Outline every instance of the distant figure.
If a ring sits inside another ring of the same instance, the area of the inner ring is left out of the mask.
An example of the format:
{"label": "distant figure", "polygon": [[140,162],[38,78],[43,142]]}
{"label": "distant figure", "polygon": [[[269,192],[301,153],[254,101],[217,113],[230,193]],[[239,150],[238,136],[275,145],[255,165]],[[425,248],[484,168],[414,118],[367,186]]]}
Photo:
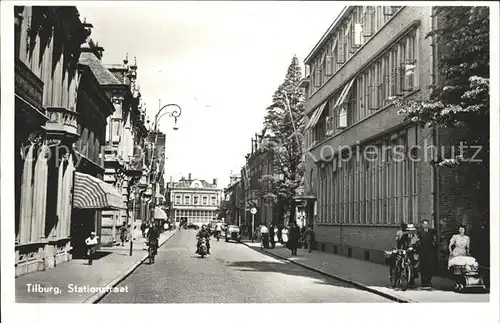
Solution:
{"label": "distant figure", "polygon": [[300,230],[295,222],[291,222],[291,227],[289,233],[289,237],[288,248],[291,250],[292,256],[297,256],[297,251],[299,243],[300,235]]}
{"label": "distant figure", "polygon": [[126,222],[123,222],[122,226],[120,230],[120,239],[122,243],[122,246],[124,246],[124,242],[128,239],[127,238],[128,231]]}
{"label": "distant figure", "polygon": [[169,224],[168,222],[165,222],[163,226],[164,230],[165,231],[169,230],[170,225]]}
{"label": "distant figure", "polygon": [[145,233],[146,227],[146,223],[144,222],[143,221],[140,227],[142,233],[142,237],[144,238],[146,237]]}
{"label": "distant figure", "polygon": [[315,238],[315,233],[313,229],[312,225],[309,225],[306,230],[305,233],[305,240],[307,241],[308,253],[311,253]]}
{"label": "distant figure", "polygon": [[275,247],[275,229],[274,225],[270,222],[269,227],[269,231],[271,247],[272,248],[274,249]]}
{"label": "distant figure", "polygon": [[288,237],[289,231],[287,227],[284,227],[281,232],[281,234],[282,242],[281,242],[283,246],[287,246],[288,241]]}
{"label": "distant figure", "polygon": [[87,253],[89,261],[88,262],[89,265],[92,265],[93,258],[96,251],[96,247],[98,243],[98,237],[97,237],[95,232],[91,232],[90,236],[85,240],[85,244],[87,245],[88,249]]}

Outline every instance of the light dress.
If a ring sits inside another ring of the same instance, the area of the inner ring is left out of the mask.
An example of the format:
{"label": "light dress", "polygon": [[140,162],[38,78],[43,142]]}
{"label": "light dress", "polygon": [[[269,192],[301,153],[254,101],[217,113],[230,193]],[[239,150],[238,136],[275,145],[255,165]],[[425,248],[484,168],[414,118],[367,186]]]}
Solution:
{"label": "light dress", "polygon": [[454,264],[455,264],[456,261],[452,261],[453,258],[458,257],[462,257],[467,256],[470,244],[470,239],[468,236],[464,235],[457,234],[452,236],[449,246],[451,247],[454,246],[453,250],[450,253],[450,255],[448,263],[448,267],[449,267]]}
{"label": "light dress", "polygon": [[282,239],[283,243],[284,243],[288,242],[288,231],[287,229],[283,229],[282,232]]}

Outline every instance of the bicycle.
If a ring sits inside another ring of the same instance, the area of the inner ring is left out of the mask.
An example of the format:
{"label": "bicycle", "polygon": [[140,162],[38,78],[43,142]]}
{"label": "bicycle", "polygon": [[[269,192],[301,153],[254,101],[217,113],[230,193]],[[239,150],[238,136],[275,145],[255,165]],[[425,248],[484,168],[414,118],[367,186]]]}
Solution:
{"label": "bicycle", "polygon": [[409,255],[409,253],[414,249],[410,248],[407,250],[399,250],[396,255],[395,266],[391,270],[390,280],[393,288],[400,287],[404,292],[409,287],[409,283],[412,279],[414,274],[413,271],[413,264]]}
{"label": "bicycle", "polygon": [[155,260],[155,256],[157,253],[157,248],[158,248],[156,243],[151,244],[151,243],[148,242],[148,254],[149,264],[153,264]]}

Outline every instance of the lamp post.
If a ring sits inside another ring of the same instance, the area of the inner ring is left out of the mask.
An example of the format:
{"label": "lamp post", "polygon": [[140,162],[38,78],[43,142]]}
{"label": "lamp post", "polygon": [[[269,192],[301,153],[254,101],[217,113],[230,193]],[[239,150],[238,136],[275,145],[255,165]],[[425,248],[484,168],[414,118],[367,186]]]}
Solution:
{"label": "lamp post", "polygon": [[[151,182],[152,186],[152,194],[151,211],[151,217],[154,221],[154,214],[156,203],[156,176],[157,170],[152,170],[153,162],[155,159],[155,148],[158,131],[158,122],[164,115],[168,115],[170,117],[174,117],[174,121],[175,123],[173,129],[178,131],[177,122],[177,118],[181,115],[182,111],[181,107],[176,104],[167,104],[162,107],[159,110],[155,115],[153,127],[154,131],[155,139],[152,145],[152,152],[151,165],[150,169],[152,173],[152,178]],[[162,114],[161,114],[163,110],[168,107],[174,107],[174,111],[166,111]]]}

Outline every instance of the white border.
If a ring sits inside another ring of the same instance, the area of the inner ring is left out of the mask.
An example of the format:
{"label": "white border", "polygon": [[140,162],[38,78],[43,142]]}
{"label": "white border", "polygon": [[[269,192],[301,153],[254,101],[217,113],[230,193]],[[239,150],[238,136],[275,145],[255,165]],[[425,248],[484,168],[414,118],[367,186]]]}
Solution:
{"label": "white border", "polygon": [[[1,8],[1,107],[1,201],[2,247],[1,276],[2,322],[63,322],[70,321],[101,322],[116,322],[123,319],[128,320],[147,321],[179,320],[189,322],[193,320],[251,322],[285,321],[289,320],[302,322],[309,321],[315,317],[321,320],[344,321],[391,322],[389,321],[420,322],[424,320],[449,321],[499,322],[498,309],[499,300],[498,287],[498,240],[499,152],[499,91],[495,90],[500,88],[498,73],[499,5],[495,2],[477,2],[473,4],[490,6],[491,21],[491,89],[491,142],[491,213],[490,217],[491,237],[491,286],[490,303],[446,303],[394,305],[368,304],[352,304],[276,305],[263,304],[259,305],[131,305],[101,306],[91,305],[87,308],[83,308],[79,305],[62,305],[50,304],[32,305],[15,303],[14,272],[13,231],[14,219],[12,215],[14,208],[14,175],[12,162],[14,125],[13,50],[13,4],[37,5],[116,6],[167,6],[173,3],[163,2],[74,1],[27,1],[23,2],[1,1]],[[433,2],[377,2],[377,4],[424,6],[437,5]],[[198,3],[205,6],[238,5],[252,5],[247,3]],[[471,2],[440,2],[439,5],[471,5]],[[338,2],[339,6],[348,5],[363,5],[367,2]],[[301,5],[297,1],[285,5]],[[307,17],[299,23],[306,23]],[[318,38],[322,35],[310,35]]]}

